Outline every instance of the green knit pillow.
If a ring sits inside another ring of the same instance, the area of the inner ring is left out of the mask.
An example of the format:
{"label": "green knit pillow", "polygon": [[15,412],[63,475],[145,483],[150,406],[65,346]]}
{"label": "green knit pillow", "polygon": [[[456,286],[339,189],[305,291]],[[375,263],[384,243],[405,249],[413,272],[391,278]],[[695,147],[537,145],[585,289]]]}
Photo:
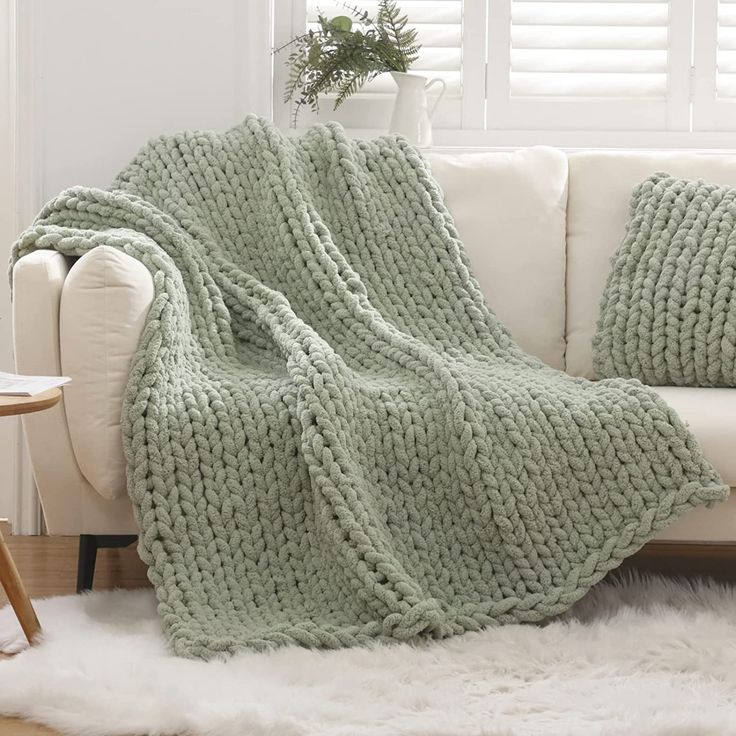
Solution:
{"label": "green knit pillow", "polygon": [[736,188],[678,179],[658,172],[636,186],[632,196],[629,221],[623,242],[612,258],[611,269],[602,299],[596,334],[593,341],[593,363],[597,377],[634,377],[649,385],[736,386],[736,194]]}

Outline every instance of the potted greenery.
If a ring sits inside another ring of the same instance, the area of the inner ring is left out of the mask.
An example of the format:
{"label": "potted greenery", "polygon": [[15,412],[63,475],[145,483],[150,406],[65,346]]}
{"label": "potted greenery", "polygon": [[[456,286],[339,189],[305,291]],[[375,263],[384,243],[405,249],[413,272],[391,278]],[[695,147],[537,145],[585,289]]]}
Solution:
{"label": "potted greenery", "polygon": [[401,12],[395,0],[380,0],[375,18],[356,6],[343,5],[349,14],[328,18],[320,14],[316,28],[301,34],[277,51],[291,49],[287,61],[289,74],[284,95],[284,101],[294,100],[294,124],[303,105],[317,112],[321,95],[334,94],[334,109],[338,108],[366,83],[383,73],[391,73],[399,89],[389,131],[403,133],[411,142],[428,146],[431,142],[431,113],[427,111],[426,89],[439,82],[444,93],[444,81],[408,73],[421,48],[415,29],[408,27],[408,19]]}

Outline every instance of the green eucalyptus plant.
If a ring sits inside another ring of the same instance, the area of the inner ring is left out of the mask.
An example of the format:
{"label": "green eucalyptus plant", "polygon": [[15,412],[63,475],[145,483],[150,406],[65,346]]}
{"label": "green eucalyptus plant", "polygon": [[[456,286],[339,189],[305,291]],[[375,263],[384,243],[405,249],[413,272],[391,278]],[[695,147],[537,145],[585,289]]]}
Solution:
{"label": "green eucalyptus plant", "polygon": [[295,125],[300,109],[305,105],[318,112],[320,95],[335,93],[334,110],[367,82],[387,71],[407,72],[418,56],[420,48],[415,29],[407,28],[407,17],[402,14],[395,0],[379,0],[377,12],[374,19],[364,10],[349,4],[342,5],[349,14],[328,18],[320,14],[316,29],[310,29],[276,51],[292,49],[285,64],[290,68],[283,101],[295,100],[293,121]]}

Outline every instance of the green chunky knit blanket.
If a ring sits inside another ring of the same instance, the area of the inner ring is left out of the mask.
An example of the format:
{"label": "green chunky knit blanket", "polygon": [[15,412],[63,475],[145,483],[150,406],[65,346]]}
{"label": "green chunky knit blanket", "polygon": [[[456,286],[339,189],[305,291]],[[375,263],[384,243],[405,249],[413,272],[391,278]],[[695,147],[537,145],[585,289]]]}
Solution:
{"label": "green chunky knit blanket", "polygon": [[723,499],[728,491],[673,411],[640,383],[616,379],[594,383],[566,376],[522,352],[485,304],[441,196],[421,155],[400,138],[350,142],[338,125],[316,126],[299,138],[288,139],[262,119],[252,117],[223,135],[191,131],[149,143],[107,190],[72,187],[50,202],[15,246],[13,259],[43,247],[74,256],[105,243],[144,262],[154,276],[155,296],[131,371],[122,414],[129,489],[140,527],[139,551],[150,569],[166,631],[177,654],[202,657],[289,644],[335,648],[377,640],[447,637],[494,624],[533,622],[564,610],[660,529],[693,506]]}

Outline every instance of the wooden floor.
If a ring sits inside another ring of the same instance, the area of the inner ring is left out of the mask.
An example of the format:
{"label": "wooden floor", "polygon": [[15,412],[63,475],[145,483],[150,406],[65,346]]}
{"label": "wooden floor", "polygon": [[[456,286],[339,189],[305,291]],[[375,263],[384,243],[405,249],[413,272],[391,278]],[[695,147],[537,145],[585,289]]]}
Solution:
{"label": "wooden floor", "polygon": [[[32,598],[75,593],[76,566],[78,539],[69,537],[12,537],[4,526],[0,526],[28,591]],[[708,575],[724,581],[736,582],[736,546],[690,545],[655,543],[646,546],[641,552],[626,561],[621,569],[646,570],[663,574],[692,576]],[[125,549],[99,551],[95,579],[95,589],[124,588],[137,588],[149,585],[144,567],[133,546]],[[56,732],[28,722],[0,717],[0,736],[54,736]],[[6,603],[0,589],[0,603]]]}
{"label": "wooden floor", "polygon": [[[78,537],[12,537],[4,524],[0,524],[1,529],[30,597],[41,597],[70,594],[76,591],[76,568],[78,549]],[[102,549],[98,551],[94,585],[95,589],[136,588],[149,585],[145,567],[138,557],[135,545],[121,549]],[[4,605],[5,599],[0,587],[0,599]]]}
{"label": "wooden floor", "polygon": [[[12,537],[6,525],[0,524],[4,536],[30,596],[35,598],[74,593],[76,588],[76,565],[78,546],[78,537]],[[146,576],[146,568],[138,557],[134,545],[126,549],[98,550],[94,589],[137,588],[150,585]],[[19,720],[0,717],[0,736],[52,736],[58,733],[41,726]],[[0,606],[7,602],[0,587]]]}

